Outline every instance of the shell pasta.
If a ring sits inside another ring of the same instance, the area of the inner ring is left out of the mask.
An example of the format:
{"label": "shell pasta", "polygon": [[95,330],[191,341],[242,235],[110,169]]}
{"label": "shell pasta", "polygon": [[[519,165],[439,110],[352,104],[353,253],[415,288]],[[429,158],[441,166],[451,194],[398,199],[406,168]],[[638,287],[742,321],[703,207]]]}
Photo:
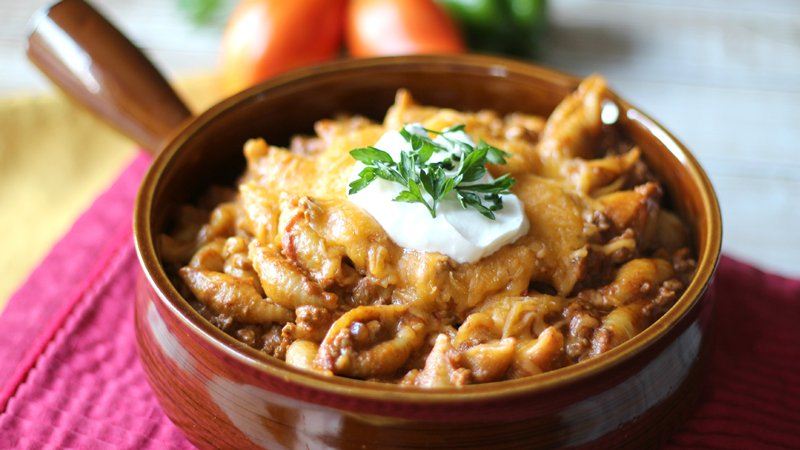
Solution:
{"label": "shell pasta", "polygon": [[[248,166],[235,189],[214,187],[196,204],[179,207],[170,234],[160,236],[159,251],[180,291],[200,314],[231,336],[292,366],[325,374],[429,388],[453,387],[525,377],[581,362],[622,344],[647,327],[673,305],[691,278],[695,265],[688,232],[680,217],[665,207],[663,187],[650,171],[640,152],[614,124],[602,121],[603,111],[612,101],[603,78],[592,75],[546,118],[516,112],[505,116],[492,111],[465,112],[416,104],[410,93],[401,89],[381,124],[355,115],[317,121],[314,136],[296,136],[285,149],[254,138],[243,146]],[[442,254],[398,246],[372,216],[348,200],[347,191],[355,165],[349,150],[373,145],[388,130],[397,130],[412,122],[433,131],[461,124],[471,138],[507,151],[507,164],[486,166],[493,177],[509,174],[515,181],[511,189],[521,202],[530,227],[525,235],[472,263],[459,263]]]}

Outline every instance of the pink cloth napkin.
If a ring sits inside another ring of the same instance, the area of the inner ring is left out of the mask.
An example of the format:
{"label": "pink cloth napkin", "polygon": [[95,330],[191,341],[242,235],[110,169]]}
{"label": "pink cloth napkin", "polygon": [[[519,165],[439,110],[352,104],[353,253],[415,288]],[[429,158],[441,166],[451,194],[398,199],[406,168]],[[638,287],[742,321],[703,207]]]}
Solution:
{"label": "pink cloth napkin", "polygon": [[[135,350],[132,314],[135,269],[137,264],[131,241],[131,210],[138,184],[150,160],[145,154],[139,155],[117,180],[75,224],[9,302],[0,319],[0,423],[0,448],[73,448],[88,449],[129,448],[156,449],[192,447],[179,430],[165,417],[146,381]],[[723,258],[717,280],[716,337],[711,371],[703,398],[692,418],[671,437],[668,448],[800,448],[800,282],[767,274],[729,258]]]}

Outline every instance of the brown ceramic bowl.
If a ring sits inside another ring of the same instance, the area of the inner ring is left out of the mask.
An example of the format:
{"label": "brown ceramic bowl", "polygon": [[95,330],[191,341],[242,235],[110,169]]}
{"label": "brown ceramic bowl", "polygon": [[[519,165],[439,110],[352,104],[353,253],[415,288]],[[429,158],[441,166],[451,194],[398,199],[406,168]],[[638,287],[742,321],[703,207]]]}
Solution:
{"label": "brown ceramic bowl", "polygon": [[[693,156],[661,126],[620,98],[622,129],[642,150],[646,160],[663,182],[672,205],[690,225],[699,264],[694,279],[674,306],[654,324],[628,342],[589,361],[528,378],[453,389],[427,390],[324,376],[298,370],[242,344],[203,319],[175,289],[161,264],[155,237],[164,232],[177,205],[193,201],[211,184],[232,183],[244,168],[242,144],[251,137],[262,136],[272,143],[286,143],[292,134],[310,132],[314,121],[346,111],[380,119],[400,87],[408,88],[421,103],[467,110],[488,108],[503,112],[519,111],[546,115],[579,83],[576,78],[528,64],[492,57],[470,56],[417,56],[341,61],[280,76],[226,100],[183,125],[169,138],[144,179],[136,205],[134,235],[142,270],[136,298],[135,319],[139,350],[147,375],[167,415],[197,446],[223,448],[417,447],[472,448],[591,446],[642,448],[662,441],[691,407],[697,395],[707,349],[712,300],[706,293],[719,257],[721,237],[720,213],[712,186]],[[130,82],[90,95],[61,80],[62,87],[104,105],[132,97]],[[52,75],[60,59],[44,58],[35,45],[36,31],[29,52],[35,61]],[[122,129],[141,122],[130,110],[114,120]],[[51,23],[75,34],[54,9],[50,11]],[[142,133],[152,144],[167,135],[153,131]],[[58,6],[82,4],[71,0]]]}

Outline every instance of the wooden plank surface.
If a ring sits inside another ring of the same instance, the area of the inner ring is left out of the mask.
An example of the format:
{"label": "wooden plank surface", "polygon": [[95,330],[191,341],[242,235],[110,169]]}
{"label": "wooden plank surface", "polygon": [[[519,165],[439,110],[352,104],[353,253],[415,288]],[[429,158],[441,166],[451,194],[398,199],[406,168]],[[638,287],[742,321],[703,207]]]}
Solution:
{"label": "wooden plank surface", "polygon": [[735,1],[648,0],[644,1],[606,0],[551,2],[552,26],[545,43],[541,60],[544,64],[582,75],[597,72],[604,74],[619,93],[655,117],[681,139],[699,159],[708,172],[718,193],[723,211],[725,251],[767,269],[794,276],[800,275],[800,161],[797,156],[800,152],[800,2],[792,0],[757,1],[753,0]]}
{"label": "wooden plank surface", "polygon": [[[723,207],[726,252],[770,270],[796,276],[800,275],[800,165],[797,156],[800,145],[800,2],[793,0],[705,0],[564,0],[551,2],[551,27],[544,41],[541,63],[581,75],[597,72],[604,74],[616,90],[666,125],[698,156],[715,184]],[[94,2],[172,77],[213,69],[218,57],[219,26],[199,28],[187,22],[176,6],[178,0],[107,0]],[[50,86],[24,61],[23,40],[27,21],[41,1],[0,0],[0,95],[48,91]]]}

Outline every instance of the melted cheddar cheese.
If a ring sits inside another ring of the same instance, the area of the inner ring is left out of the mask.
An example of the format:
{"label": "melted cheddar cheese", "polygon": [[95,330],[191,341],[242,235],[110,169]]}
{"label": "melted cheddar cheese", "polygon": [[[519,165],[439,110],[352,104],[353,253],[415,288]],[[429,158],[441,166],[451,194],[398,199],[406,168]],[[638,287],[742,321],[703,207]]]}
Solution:
{"label": "melted cheddar cheese", "polygon": [[[177,276],[175,281],[196,309],[214,324],[249,345],[299,368],[334,375],[428,387],[459,386],[528,376],[583,361],[623,343],[649,325],[674,303],[693,273],[686,228],[678,217],[661,206],[662,188],[642,160],[639,150],[623,139],[619,130],[601,122],[602,103],[610,101],[604,79],[593,75],[546,118],[517,113],[503,116],[491,111],[467,112],[417,105],[407,91],[401,91],[381,124],[357,116],[317,121],[314,137],[295,137],[289,149],[273,146],[258,138],[243,147],[248,166],[235,191],[215,187],[199,206],[183,206],[177,214],[175,230],[161,239],[161,255]],[[488,167],[494,177],[508,172],[517,180],[511,191],[522,201],[530,226],[526,235],[475,262],[460,265],[444,255],[406,249],[394,244],[374,218],[348,200],[346,193],[355,162],[349,150],[372,145],[388,130],[396,130],[413,121],[433,130],[461,124],[476,142],[481,139],[512,154],[506,165]]]}

